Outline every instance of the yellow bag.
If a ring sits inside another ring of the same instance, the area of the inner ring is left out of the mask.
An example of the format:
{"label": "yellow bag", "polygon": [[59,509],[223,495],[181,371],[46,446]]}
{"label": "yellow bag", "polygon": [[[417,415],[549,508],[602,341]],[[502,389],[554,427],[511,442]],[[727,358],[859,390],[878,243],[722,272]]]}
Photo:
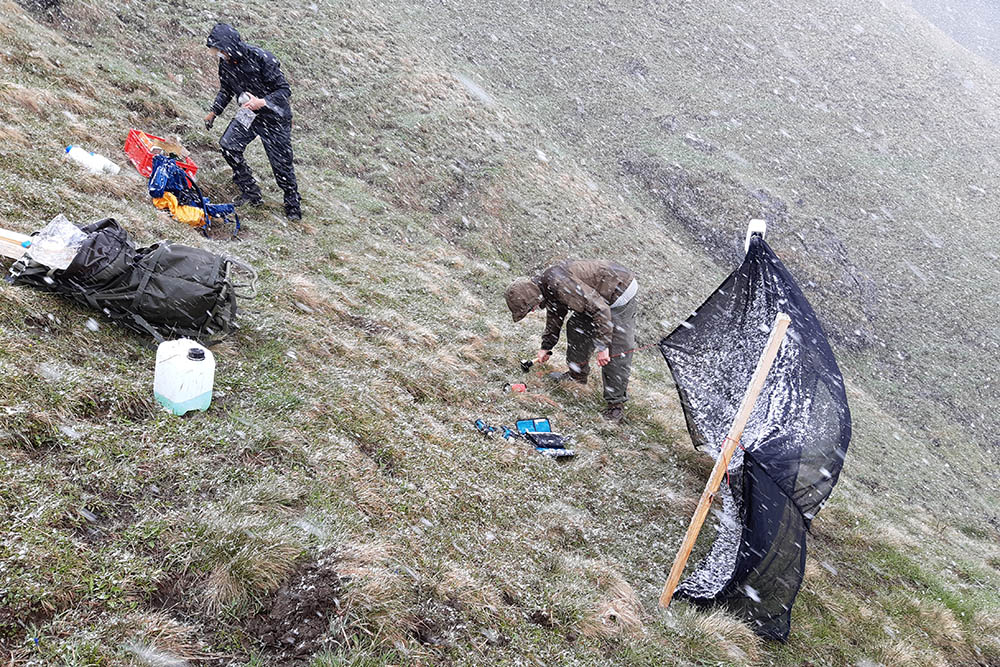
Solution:
{"label": "yellow bag", "polygon": [[164,196],[159,198],[153,198],[153,203],[159,210],[168,210],[173,218],[192,227],[198,228],[203,226],[205,222],[204,210],[200,208],[196,207],[179,204],[176,196],[170,192],[164,192]]}

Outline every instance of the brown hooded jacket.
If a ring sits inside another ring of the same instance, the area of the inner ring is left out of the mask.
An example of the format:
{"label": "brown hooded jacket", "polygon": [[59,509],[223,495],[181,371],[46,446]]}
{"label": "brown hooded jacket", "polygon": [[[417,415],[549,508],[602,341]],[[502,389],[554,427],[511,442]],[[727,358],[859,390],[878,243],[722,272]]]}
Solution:
{"label": "brown hooded jacket", "polygon": [[589,315],[593,321],[595,349],[600,350],[611,346],[613,327],[610,306],[626,291],[634,279],[634,274],[623,266],[609,260],[568,260],[550,267],[531,281],[540,289],[547,314],[545,330],[542,338],[541,349],[552,350],[558,342],[564,322],[569,310]]}

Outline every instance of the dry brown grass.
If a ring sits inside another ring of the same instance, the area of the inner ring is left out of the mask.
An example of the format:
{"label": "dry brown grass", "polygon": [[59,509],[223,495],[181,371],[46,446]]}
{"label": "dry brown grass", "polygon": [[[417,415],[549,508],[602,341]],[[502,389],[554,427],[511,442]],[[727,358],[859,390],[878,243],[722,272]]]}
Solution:
{"label": "dry brown grass", "polygon": [[553,602],[560,606],[577,609],[581,612],[578,630],[584,637],[607,638],[618,636],[640,636],[644,631],[644,609],[635,591],[619,572],[606,562],[590,559],[573,558],[566,561],[563,574],[563,589],[553,596]]}
{"label": "dry brown grass", "polygon": [[64,92],[62,96],[62,109],[67,110],[78,115],[88,115],[97,111],[97,105],[94,101],[74,92]]}
{"label": "dry brown grass", "polygon": [[676,492],[669,489],[656,488],[651,491],[655,493],[656,503],[662,503],[666,511],[673,516],[686,517],[692,516],[697,508],[700,501],[700,496],[693,495],[682,492]]}
{"label": "dry brown grass", "polygon": [[971,638],[989,658],[1000,664],[1000,613],[988,612],[979,612],[976,617],[973,624],[973,630],[969,633]]}
{"label": "dry brown grass", "polygon": [[102,141],[103,136],[92,131],[89,127],[79,123],[71,123],[66,130],[74,142],[85,145],[95,145]]}
{"label": "dry brown grass", "polygon": [[322,296],[314,279],[298,274],[287,277],[291,287],[291,295],[298,309],[308,313],[332,313],[341,314],[345,311],[342,306]]}
{"label": "dry brown grass", "polygon": [[822,579],[824,571],[823,569],[813,558],[807,557],[803,577],[804,583],[808,583],[810,584]]}
{"label": "dry brown grass", "polygon": [[875,529],[874,533],[878,535],[880,540],[895,549],[905,553],[919,551],[922,543],[918,540],[908,533],[903,531],[897,526],[887,523],[882,523]]}
{"label": "dry brown grass", "polygon": [[426,355],[420,357],[419,363],[423,368],[423,372],[431,376],[438,376],[439,379],[457,372],[472,368],[462,358],[454,345],[444,345],[430,348]]}
{"label": "dry brown grass", "polygon": [[23,13],[23,9],[16,3],[11,0],[0,0],[0,35],[7,36],[13,36],[17,32],[14,26],[12,25],[14,18],[19,16]]}
{"label": "dry brown grass", "polygon": [[747,625],[723,611],[718,610],[705,614],[689,608],[679,612],[678,620],[681,629],[690,635],[694,643],[704,646],[717,656],[714,660],[723,660],[728,663],[746,665],[755,664],[761,656],[763,648],[763,642]]}
{"label": "dry brown grass", "polygon": [[8,146],[12,145],[22,147],[26,147],[30,145],[29,139],[17,128],[9,125],[2,125],[0,128],[0,143],[4,144]]}
{"label": "dry brown grass", "polygon": [[138,197],[137,193],[142,193],[141,186],[133,177],[130,164],[123,166],[117,155],[113,157],[123,169],[117,175],[103,174],[93,174],[74,164],[67,164],[65,169],[68,173],[66,179],[70,184],[72,191],[92,196],[113,197],[117,199],[128,199]]}
{"label": "dry brown grass", "polygon": [[300,552],[299,548],[289,545],[276,544],[256,547],[246,547],[233,559],[218,565],[210,573],[206,586],[206,601],[210,611],[217,612],[227,605],[245,603],[254,593],[269,593],[275,590],[287,574],[291,571],[294,560]]}
{"label": "dry brown grass", "polygon": [[907,601],[908,606],[915,612],[914,619],[934,645],[945,650],[953,649],[965,641],[965,635],[961,624],[950,609],[937,600],[912,596]]}
{"label": "dry brown grass", "polygon": [[634,590],[625,581],[618,581],[607,590],[607,598],[599,602],[594,610],[581,624],[581,633],[585,636],[607,638],[620,635],[638,636],[643,632],[643,608]]}
{"label": "dry brown grass", "polygon": [[420,105],[422,109],[429,110],[434,105],[446,100],[456,105],[467,103],[466,96],[455,94],[459,87],[456,79],[439,71],[426,70],[415,70],[408,73],[401,83],[403,92],[412,102]]}
{"label": "dry brown grass", "polygon": [[907,667],[925,664],[926,656],[921,654],[908,642],[904,640],[899,640],[883,648],[877,658],[878,662],[887,666],[892,666]]}
{"label": "dry brown grass", "polygon": [[60,82],[61,86],[66,89],[63,95],[74,105],[78,105],[78,113],[89,113],[97,111],[99,106],[95,100],[107,92],[99,92],[95,83],[103,83],[103,78],[94,68],[84,65],[75,72],[68,72],[62,75]]}
{"label": "dry brown grass", "polygon": [[249,518],[225,527],[227,532],[219,534],[215,539],[220,541],[221,545],[209,561],[211,568],[204,590],[205,603],[210,612],[215,613],[230,605],[242,606],[254,597],[273,592],[293,568],[302,551],[301,544],[289,540],[288,536],[274,530],[262,530],[258,521]]}
{"label": "dry brown grass", "polygon": [[571,547],[585,542],[585,532],[592,527],[592,522],[588,513],[563,502],[556,502],[545,506],[539,513],[539,520],[544,528],[547,539],[559,547]]}
{"label": "dry brown grass", "polygon": [[[98,624],[92,610],[77,606],[56,617],[52,623],[50,641],[57,637],[69,647],[78,647],[84,644],[99,645],[92,654],[58,662],[67,664],[120,665],[155,667],[176,667],[222,660],[223,656],[208,649],[204,641],[203,629],[180,621],[165,612],[142,610],[104,616],[103,622]],[[58,664],[51,660],[40,661],[36,650],[25,649],[11,654],[4,654],[0,664],[23,665]]]}
{"label": "dry brown grass", "polygon": [[458,603],[458,608],[481,621],[488,619],[495,615],[502,605],[502,597],[500,592],[494,587],[478,580],[470,570],[457,565],[453,565],[445,570],[435,588],[435,592],[438,598],[444,600],[451,600]]}
{"label": "dry brown grass", "polygon": [[60,108],[58,97],[49,91],[40,88],[26,87],[11,83],[5,83],[5,89],[0,94],[0,104],[8,106],[16,106],[28,111],[43,119],[48,119],[54,111]]}
{"label": "dry brown grass", "polygon": [[197,628],[183,624],[162,612],[137,612],[127,617],[122,624],[122,633],[127,636],[126,643],[127,650],[134,655],[136,661],[140,664],[153,666],[191,663],[210,657],[199,640]]}
{"label": "dry brown grass", "polygon": [[414,582],[408,575],[393,564],[392,560],[396,549],[391,544],[373,543],[348,545],[340,554],[341,562],[338,569],[342,575],[351,577],[345,601],[344,617],[349,630],[362,634],[372,643],[386,648],[405,644],[414,628],[411,618],[408,614]]}
{"label": "dry brown grass", "polygon": [[479,337],[474,337],[459,348],[457,352],[458,356],[465,360],[473,363],[479,365],[483,364],[485,355],[489,353],[485,341]]}
{"label": "dry brown grass", "polygon": [[384,484],[379,478],[375,469],[376,465],[373,461],[362,460],[360,465],[367,465],[370,469],[358,475],[353,484],[356,507],[367,516],[379,519],[388,519],[397,515],[390,504],[386,500],[383,492]]}

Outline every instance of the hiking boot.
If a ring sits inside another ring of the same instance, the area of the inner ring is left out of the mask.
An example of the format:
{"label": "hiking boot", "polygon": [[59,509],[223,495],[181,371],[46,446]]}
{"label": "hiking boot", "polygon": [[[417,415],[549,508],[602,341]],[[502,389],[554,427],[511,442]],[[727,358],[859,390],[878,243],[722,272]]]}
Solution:
{"label": "hiking boot", "polygon": [[238,207],[248,205],[256,207],[264,204],[261,195],[251,195],[243,193],[233,200],[233,206]]}
{"label": "hiking boot", "polygon": [[613,405],[609,405],[602,413],[603,418],[608,421],[619,425],[624,419],[624,404],[615,404]]}
{"label": "hiking boot", "polygon": [[587,376],[577,374],[567,369],[566,371],[549,373],[548,378],[556,382],[573,381],[585,385],[587,384]]}

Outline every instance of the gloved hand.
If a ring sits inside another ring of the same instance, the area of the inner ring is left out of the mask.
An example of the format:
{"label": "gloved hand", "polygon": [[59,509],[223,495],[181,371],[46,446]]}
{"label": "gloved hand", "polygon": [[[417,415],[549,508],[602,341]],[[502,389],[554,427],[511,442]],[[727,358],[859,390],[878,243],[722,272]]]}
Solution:
{"label": "gloved hand", "polygon": [[204,119],[205,129],[210,130],[213,126],[216,115],[214,112],[209,112]]}

